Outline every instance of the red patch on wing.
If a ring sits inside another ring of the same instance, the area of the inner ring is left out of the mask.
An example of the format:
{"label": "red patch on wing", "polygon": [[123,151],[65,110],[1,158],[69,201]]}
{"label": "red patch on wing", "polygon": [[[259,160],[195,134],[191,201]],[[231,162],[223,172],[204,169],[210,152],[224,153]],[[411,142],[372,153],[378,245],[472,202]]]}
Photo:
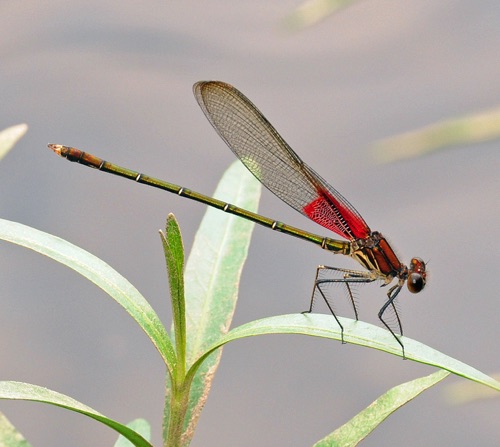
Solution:
{"label": "red patch on wing", "polygon": [[318,198],[304,206],[303,210],[306,215],[315,222],[328,229],[347,239],[352,239],[365,238],[369,236],[370,230],[362,218],[350,207],[340,202],[327,192],[323,192]]}

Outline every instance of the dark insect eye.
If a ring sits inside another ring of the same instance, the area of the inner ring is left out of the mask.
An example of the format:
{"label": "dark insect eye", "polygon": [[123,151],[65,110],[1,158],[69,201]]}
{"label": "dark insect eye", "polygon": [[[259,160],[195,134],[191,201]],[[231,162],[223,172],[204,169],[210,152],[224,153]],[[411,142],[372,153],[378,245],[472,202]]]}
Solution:
{"label": "dark insect eye", "polygon": [[420,273],[411,273],[408,278],[407,281],[407,286],[410,292],[413,293],[417,293],[421,291],[424,287],[425,285],[425,281],[423,277]]}

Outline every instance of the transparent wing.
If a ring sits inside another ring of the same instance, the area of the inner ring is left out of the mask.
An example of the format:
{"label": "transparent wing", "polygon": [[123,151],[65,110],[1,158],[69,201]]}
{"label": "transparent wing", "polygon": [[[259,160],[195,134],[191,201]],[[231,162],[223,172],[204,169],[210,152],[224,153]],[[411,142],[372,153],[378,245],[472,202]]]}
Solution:
{"label": "transparent wing", "polygon": [[198,103],[210,122],[221,137],[240,160],[264,186],[290,206],[324,227],[348,239],[365,238],[371,231],[361,216],[349,202],[310,167],[304,163],[251,101],[231,85],[217,81],[203,81],[195,84],[193,90]]}

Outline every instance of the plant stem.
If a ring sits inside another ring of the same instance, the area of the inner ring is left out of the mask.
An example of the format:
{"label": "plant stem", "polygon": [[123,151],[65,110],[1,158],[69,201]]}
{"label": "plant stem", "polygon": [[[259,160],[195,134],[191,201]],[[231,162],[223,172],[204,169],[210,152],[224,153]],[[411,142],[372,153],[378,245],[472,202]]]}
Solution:
{"label": "plant stem", "polygon": [[170,399],[170,407],[167,436],[165,442],[165,447],[180,447],[184,445],[183,439],[185,420],[189,402],[190,381],[186,382],[183,376],[182,383],[172,383],[172,391]]}

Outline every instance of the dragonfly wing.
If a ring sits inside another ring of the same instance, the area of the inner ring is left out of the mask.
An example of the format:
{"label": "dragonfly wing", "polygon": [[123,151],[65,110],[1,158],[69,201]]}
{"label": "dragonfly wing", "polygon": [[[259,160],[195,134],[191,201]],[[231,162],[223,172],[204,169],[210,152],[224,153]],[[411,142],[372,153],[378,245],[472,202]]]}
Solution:
{"label": "dragonfly wing", "polygon": [[348,239],[363,238],[369,235],[370,230],[360,215],[351,204],[312,169],[304,163],[251,101],[231,85],[216,81],[202,81],[194,85],[194,94],[201,108],[212,125],[221,137],[240,160],[264,186],[290,206],[324,227]]}

